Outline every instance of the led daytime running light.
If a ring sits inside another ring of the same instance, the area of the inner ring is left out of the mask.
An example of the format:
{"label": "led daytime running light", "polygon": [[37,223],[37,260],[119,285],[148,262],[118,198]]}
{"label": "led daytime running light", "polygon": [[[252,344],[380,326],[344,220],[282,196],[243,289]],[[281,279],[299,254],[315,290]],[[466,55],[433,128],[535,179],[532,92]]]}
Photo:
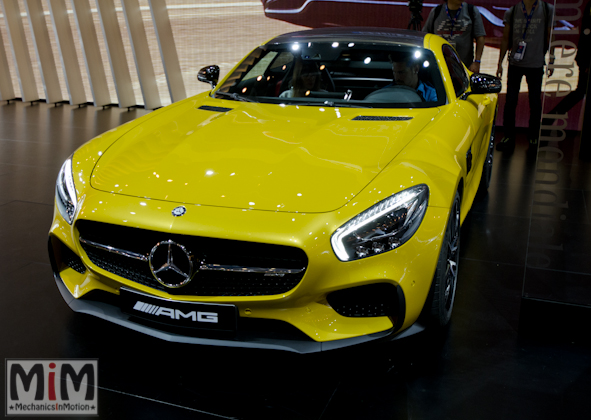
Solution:
{"label": "led daytime running light", "polygon": [[64,162],[57,177],[56,190],[58,208],[63,218],[71,224],[76,210],[77,196],[72,174],[72,166],[71,157]]}
{"label": "led daytime running light", "polygon": [[[428,197],[428,187],[422,184],[410,188],[385,199],[358,215],[336,230],[331,239],[334,252],[340,260],[345,261],[362,258],[384,252],[399,246],[413,235],[425,214]],[[351,248],[351,238],[355,238],[359,247],[368,244],[375,244],[374,254],[352,256],[347,247]],[[380,230],[379,225],[386,225],[394,230],[386,232]],[[395,218],[391,217],[396,212],[405,209],[406,213]],[[372,229],[371,224],[377,226]],[[363,233],[367,237],[362,237]]]}

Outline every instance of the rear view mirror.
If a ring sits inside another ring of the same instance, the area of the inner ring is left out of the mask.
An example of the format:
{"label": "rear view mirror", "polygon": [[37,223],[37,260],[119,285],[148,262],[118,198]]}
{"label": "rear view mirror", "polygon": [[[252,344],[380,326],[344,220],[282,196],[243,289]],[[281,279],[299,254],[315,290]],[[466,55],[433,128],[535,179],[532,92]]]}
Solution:
{"label": "rear view mirror", "polygon": [[483,94],[498,93],[501,91],[502,85],[501,79],[494,76],[482,73],[473,73],[470,80],[471,90],[471,94]]}
{"label": "rear view mirror", "polygon": [[212,87],[212,89],[216,87],[217,83],[218,83],[220,70],[219,66],[214,65],[204,67],[198,72],[197,76],[198,80],[202,82],[209,83]]}

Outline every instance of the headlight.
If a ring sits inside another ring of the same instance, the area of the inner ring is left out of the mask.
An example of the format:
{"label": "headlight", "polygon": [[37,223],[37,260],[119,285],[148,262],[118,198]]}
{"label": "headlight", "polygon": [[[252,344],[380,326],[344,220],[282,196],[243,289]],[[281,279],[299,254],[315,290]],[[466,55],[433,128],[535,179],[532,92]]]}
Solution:
{"label": "headlight", "polygon": [[72,224],[73,218],[76,211],[77,199],[72,172],[72,166],[71,157],[65,161],[60,170],[57,178],[56,187],[56,201],[58,209],[63,218],[70,224]]}
{"label": "headlight", "polygon": [[398,193],[378,203],[355,217],[335,231],[331,238],[331,242],[334,252],[341,261],[349,261],[363,258],[382,253],[396,248],[406,242],[417,230],[424,216],[427,207],[429,191],[427,185],[421,184]]}

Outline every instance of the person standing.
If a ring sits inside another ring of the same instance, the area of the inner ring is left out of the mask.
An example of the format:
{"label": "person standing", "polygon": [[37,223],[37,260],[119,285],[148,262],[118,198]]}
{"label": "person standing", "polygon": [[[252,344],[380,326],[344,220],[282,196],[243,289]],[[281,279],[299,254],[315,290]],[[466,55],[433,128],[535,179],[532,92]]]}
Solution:
{"label": "person standing", "polygon": [[[456,50],[459,56],[467,68],[473,72],[479,72],[485,42],[484,38],[486,34],[480,13],[478,9],[472,5],[458,0],[445,0],[445,3],[434,8],[430,13],[423,28],[424,32],[436,34],[441,36],[449,42]],[[474,41],[476,41],[476,52],[474,55]]]}
{"label": "person standing", "polygon": [[[507,51],[510,51],[507,79],[507,91],[503,114],[504,137],[496,146],[496,150],[512,152],[515,146],[515,128],[516,112],[521,81],[524,76],[527,82],[530,113],[528,131],[529,151],[537,151],[542,107],[541,92],[545,61],[545,55],[550,44],[550,35],[553,21],[554,7],[541,0],[523,0],[505,12],[504,19],[505,26],[500,51],[497,73],[497,77],[501,77],[503,73],[503,61]],[[549,77],[553,74],[553,69],[549,68],[547,72]],[[554,63],[552,50],[550,57],[550,64]]]}

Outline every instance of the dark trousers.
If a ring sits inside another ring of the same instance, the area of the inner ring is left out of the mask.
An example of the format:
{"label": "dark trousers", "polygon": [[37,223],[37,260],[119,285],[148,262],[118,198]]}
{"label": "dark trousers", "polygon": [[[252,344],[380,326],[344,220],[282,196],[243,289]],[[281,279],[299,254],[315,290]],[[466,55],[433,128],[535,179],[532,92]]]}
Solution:
{"label": "dark trousers", "polygon": [[506,137],[515,138],[516,111],[519,95],[519,91],[522,78],[525,76],[528,87],[528,93],[530,113],[528,132],[528,138],[538,138],[539,134],[542,106],[541,94],[543,75],[543,67],[537,68],[528,68],[511,65],[509,65],[508,74],[506,102],[504,107],[503,120],[504,132]]}

